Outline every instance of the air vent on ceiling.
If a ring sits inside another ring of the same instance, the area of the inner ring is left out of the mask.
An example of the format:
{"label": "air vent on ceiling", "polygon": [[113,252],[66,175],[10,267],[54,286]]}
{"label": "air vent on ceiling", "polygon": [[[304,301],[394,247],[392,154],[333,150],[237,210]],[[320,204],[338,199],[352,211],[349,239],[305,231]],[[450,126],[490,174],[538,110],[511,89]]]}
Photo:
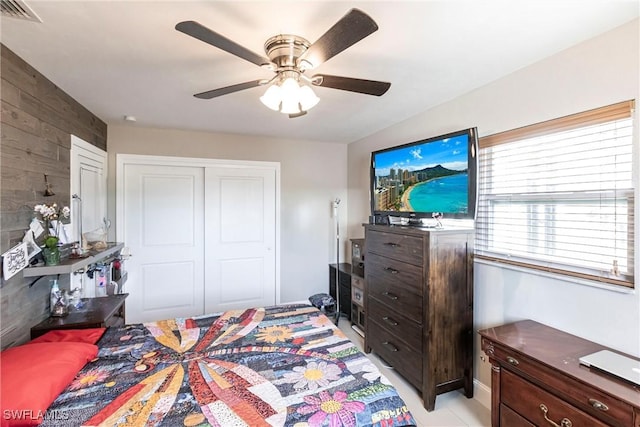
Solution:
{"label": "air vent on ceiling", "polygon": [[35,13],[24,1],[20,0],[0,0],[0,8],[2,16],[15,18],[27,20],[37,22],[43,22]]}

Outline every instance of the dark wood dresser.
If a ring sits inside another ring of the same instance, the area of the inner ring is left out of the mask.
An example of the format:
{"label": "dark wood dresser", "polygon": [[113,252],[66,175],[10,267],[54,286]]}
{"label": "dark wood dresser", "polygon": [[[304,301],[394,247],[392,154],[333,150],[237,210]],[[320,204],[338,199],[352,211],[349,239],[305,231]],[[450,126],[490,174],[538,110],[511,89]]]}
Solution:
{"label": "dark wood dresser", "polygon": [[547,426],[573,427],[590,426],[640,427],[640,387],[633,384],[580,364],[578,358],[607,348],[603,346],[530,320],[525,320],[497,327],[480,330],[482,349],[489,358],[492,368],[492,427]]}
{"label": "dark wood dresser", "polygon": [[373,351],[393,367],[422,393],[424,407],[429,411],[434,410],[436,395],[463,387],[466,397],[473,397],[473,264],[472,260],[474,231],[470,229],[428,229],[398,226],[365,225],[365,269],[366,293],[365,302],[365,352]]}

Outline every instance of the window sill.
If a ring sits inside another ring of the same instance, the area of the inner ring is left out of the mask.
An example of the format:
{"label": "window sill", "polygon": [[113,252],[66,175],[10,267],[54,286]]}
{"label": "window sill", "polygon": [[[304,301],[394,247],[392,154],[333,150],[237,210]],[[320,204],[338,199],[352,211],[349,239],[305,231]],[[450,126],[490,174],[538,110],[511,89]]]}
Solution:
{"label": "window sill", "polygon": [[533,275],[544,277],[551,279],[597,288],[623,294],[635,294],[635,288],[630,288],[622,286],[612,285],[600,282],[549,272],[547,272],[531,268],[504,263],[483,259],[475,258],[473,263],[487,265],[511,270]]}

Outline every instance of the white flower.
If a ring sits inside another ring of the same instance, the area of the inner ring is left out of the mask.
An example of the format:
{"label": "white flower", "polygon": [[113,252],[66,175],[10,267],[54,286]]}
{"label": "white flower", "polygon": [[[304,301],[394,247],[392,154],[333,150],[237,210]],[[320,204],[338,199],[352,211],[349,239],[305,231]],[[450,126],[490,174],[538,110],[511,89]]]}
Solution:
{"label": "white flower", "polygon": [[34,212],[41,215],[47,234],[54,237],[59,237],[60,224],[63,219],[68,219],[70,216],[70,209],[67,205],[60,209],[56,203],[51,204],[53,205],[39,204],[34,206]]}
{"label": "white flower", "polygon": [[324,361],[319,362],[311,361],[305,366],[297,366],[293,368],[293,372],[288,372],[284,374],[283,381],[287,383],[294,383],[294,389],[302,389],[306,387],[310,390],[315,390],[319,387],[325,387],[332,381],[334,381],[340,378],[341,370],[337,365],[328,363]]}
{"label": "white flower", "polygon": [[65,206],[61,209],[59,209],[57,204],[55,203],[51,205],[41,204],[34,206],[34,211],[42,216],[42,219],[46,221],[57,220],[59,217],[64,218],[69,218],[70,214],[70,208],[67,206]]}
{"label": "white flower", "polygon": [[381,373],[373,364],[367,364],[362,366],[362,372],[368,372],[362,376],[370,382],[375,382],[379,378],[381,383],[387,385],[391,385],[390,381],[383,375]]}

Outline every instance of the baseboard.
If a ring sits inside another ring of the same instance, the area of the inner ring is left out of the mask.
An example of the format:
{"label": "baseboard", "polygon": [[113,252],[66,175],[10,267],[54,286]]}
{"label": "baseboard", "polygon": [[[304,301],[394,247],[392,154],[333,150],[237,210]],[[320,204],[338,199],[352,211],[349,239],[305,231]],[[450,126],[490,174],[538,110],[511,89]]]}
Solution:
{"label": "baseboard", "polygon": [[476,379],[473,380],[474,388],[474,399],[475,399],[489,410],[491,409],[491,388],[480,382]]}

